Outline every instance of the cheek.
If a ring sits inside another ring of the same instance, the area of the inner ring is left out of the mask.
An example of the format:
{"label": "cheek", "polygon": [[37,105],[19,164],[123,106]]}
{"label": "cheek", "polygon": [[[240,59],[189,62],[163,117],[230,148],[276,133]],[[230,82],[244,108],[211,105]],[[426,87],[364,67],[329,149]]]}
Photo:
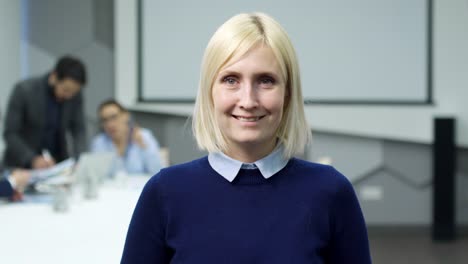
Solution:
{"label": "cheek", "polygon": [[276,94],[278,95],[269,96],[264,99],[264,104],[265,108],[269,109],[271,113],[277,115],[277,116],[281,116],[283,114],[285,106],[284,95],[280,94]]}
{"label": "cheek", "polygon": [[214,109],[216,113],[223,112],[230,110],[235,104],[234,96],[222,91],[216,91],[218,92],[213,92],[213,101]]}
{"label": "cheek", "polygon": [[276,123],[279,125],[284,117],[284,109],[283,104],[281,104],[275,109],[276,111]]}

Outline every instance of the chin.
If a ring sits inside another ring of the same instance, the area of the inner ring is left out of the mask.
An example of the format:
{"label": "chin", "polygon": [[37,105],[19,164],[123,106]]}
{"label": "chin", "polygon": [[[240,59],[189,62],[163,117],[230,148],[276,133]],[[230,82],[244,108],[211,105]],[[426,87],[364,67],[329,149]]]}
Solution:
{"label": "chin", "polygon": [[262,138],[254,137],[247,137],[243,138],[240,138],[232,141],[234,142],[241,145],[253,146],[254,145],[267,145],[271,142],[270,140],[266,140]]}

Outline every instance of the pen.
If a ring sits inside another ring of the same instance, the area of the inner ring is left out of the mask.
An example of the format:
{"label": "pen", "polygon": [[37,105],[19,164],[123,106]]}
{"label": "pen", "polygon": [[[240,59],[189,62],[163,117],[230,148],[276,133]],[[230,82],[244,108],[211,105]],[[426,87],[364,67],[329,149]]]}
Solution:
{"label": "pen", "polygon": [[42,152],[42,156],[45,160],[46,161],[49,163],[52,163],[52,158],[48,150],[47,149],[43,149]]}

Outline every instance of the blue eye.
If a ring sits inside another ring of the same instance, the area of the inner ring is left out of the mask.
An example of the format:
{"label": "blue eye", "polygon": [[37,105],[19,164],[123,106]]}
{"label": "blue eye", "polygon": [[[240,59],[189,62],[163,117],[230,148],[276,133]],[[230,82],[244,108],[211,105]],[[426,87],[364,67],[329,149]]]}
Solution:
{"label": "blue eye", "polygon": [[236,78],[231,76],[228,76],[223,78],[223,82],[229,85],[235,85],[237,82]]}
{"label": "blue eye", "polygon": [[269,87],[275,84],[275,79],[271,77],[261,77],[259,81],[260,85],[264,86],[265,87]]}

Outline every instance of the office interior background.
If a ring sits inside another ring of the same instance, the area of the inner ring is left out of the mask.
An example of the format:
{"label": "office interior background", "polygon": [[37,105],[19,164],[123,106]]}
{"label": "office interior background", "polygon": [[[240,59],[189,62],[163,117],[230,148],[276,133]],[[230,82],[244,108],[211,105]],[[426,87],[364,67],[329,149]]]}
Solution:
{"label": "office interior background", "polygon": [[[181,163],[207,154],[198,150],[192,137],[189,114],[191,108],[185,104],[144,103],[138,102],[137,59],[137,1],[125,0],[24,0],[18,1],[0,0],[0,95],[0,110],[3,116],[10,91],[17,81],[32,75],[43,74],[53,66],[57,58],[68,53],[78,56],[86,63],[90,81],[84,89],[89,138],[99,130],[96,114],[97,105],[104,99],[115,97],[129,107],[140,125],[151,129],[163,147],[169,147],[171,164]],[[313,161],[327,159],[353,182],[369,227],[416,228],[429,231],[432,219],[432,135],[428,131],[421,140],[381,134],[362,133],[358,130],[350,131],[325,125],[315,126],[312,118],[313,143],[307,150],[303,158]],[[459,234],[464,235],[468,226],[468,126],[468,18],[468,0],[433,0],[432,41],[432,91],[433,103],[425,105],[374,105],[370,104],[342,105],[306,105],[306,111],[312,113],[317,110],[317,118],[329,111],[344,114],[359,126],[359,122],[375,121],[375,127],[382,123],[399,125],[412,124],[398,121],[399,116],[421,112],[425,120],[421,123],[426,127],[432,127],[432,117],[443,116],[452,116],[456,118],[456,161],[456,220]],[[376,115],[369,119],[360,120],[359,114],[364,112],[368,115]],[[418,129],[419,120],[412,120],[416,127],[407,129]],[[171,30],[169,20],[166,29]],[[342,119],[338,115],[336,123]],[[3,141],[0,146],[3,151]]]}

